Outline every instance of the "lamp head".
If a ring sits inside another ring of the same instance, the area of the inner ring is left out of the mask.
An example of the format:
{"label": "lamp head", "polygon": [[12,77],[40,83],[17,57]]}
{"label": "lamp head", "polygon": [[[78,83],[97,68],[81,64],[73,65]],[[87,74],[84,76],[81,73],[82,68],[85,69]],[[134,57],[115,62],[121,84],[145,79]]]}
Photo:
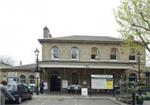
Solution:
{"label": "lamp head", "polygon": [[37,57],[39,55],[39,51],[36,47],[36,50],[34,52]]}

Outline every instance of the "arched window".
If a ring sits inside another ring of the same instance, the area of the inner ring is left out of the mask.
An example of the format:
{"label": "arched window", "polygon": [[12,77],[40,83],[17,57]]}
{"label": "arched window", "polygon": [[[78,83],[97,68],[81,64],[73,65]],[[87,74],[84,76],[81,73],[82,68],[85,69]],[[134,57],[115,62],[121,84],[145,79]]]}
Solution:
{"label": "arched window", "polygon": [[74,46],[71,50],[71,58],[74,59],[79,59],[79,49],[75,47]]}
{"label": "arched window", "polygon": [[75,84],[79,84],[79,77],[78,73],[72,73],[72,77],[71,75],[72,79],[71,80],[72,82],[70,83]]}
{"label": "arched window", "polygon": [[99,59],[98,52],[98,48],[94,47],[92,47],[91,50],[91,59],[95,59],[93,60]]}
{"label": "arched window", "polygon": [[34,84],[35,82],[35,76],[34,75],[30,75],[29,77],[30,81],[30,84]]}
{"label": "arched window", "polygon": [[51,50],[51,58],[54,59],[59,59],[59,48],[57,47],[53,47]]}
{"label": "arched window", "polygon": [[26,76],[25,75],[21,75],[20,78],[20,82],[22,83],[26,83]]}
{"label": "arched window", "polygon": [[129,56],[129,60],[135,60],[136,59],[135,54],[135,50],[136,49],[132,48],[130,50]]}
{"label": "arched window", "polygon": [[129,76],[129,81],[132,82],[137,82],[137,77],[136,73],[130,73]]}
{"label": "arched window", "polygon": [[110,57],[111,60],[117,60],[118,58],[118,49],[116,48],[111,48],[111,52]]}

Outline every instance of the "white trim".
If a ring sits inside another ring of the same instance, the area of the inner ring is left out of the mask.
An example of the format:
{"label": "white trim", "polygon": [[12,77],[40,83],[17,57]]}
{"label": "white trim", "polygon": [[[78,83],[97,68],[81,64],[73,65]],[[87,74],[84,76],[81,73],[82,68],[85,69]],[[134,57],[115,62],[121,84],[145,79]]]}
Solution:
{"label": "white trim", "polygon": [[[59,59],[60,55],[59,57],[60,52],[58,47],[52,47],[51,50],[51,58],[52,60],[56,60]],[[57,57],[58,55],[58,58],[54,58],[53,54],[54,56],[54,48],[57,48],[58,53]]]}
{"label": "white trim", "polygon": [[40,64],[40,67],[43,68],[86,68],[86,69],[91,68],[100,69],[133,69],[133,67],[131,66],[117,66],[119,65],[114,66],[102,65],[91,65],[93,64],[89,65],[88,64],[88,68],[87,67],[86,65],[78,64],[79,65],[69,64],[68,65],[62,64]]}

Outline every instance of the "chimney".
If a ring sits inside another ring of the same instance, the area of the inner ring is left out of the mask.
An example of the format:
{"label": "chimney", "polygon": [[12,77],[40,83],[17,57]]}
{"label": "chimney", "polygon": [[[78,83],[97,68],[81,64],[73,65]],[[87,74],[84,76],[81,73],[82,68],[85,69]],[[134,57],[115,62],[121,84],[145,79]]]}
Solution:
{"label": "chimney", "polygon": [[22,61],[20,61],[20,66],[22,66]]}
{"label": "chimney", "polygon": [[43,38],[51,38],[52,37],[50,33],[49,34],[49,29],[45,26],[43,29]]}

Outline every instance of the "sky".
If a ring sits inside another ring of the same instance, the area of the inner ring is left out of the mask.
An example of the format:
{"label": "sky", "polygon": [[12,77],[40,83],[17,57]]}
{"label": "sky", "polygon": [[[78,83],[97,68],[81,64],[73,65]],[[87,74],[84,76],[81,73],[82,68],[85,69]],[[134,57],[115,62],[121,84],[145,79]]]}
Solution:
{"label": "sky", "polygon": [[120,0],[0,0],[0,56],[5,56],[9,57],[13,59],[15,65],[19,65],[19,62],[22,61],[22,64],[26,64],[35,63],[36,56],[35,58],[34,50],[37,48],[40,50],[40,60],[41,58],[41,46],[37,40],[38,39],[43,38],[43,29],[46,25],[49,29],[52,37],[58,37],[72,35],[84,35],[103,36],[120,37],[120,35],[117,31],[118,27],[115,18],[113,10],[120,4]]}

